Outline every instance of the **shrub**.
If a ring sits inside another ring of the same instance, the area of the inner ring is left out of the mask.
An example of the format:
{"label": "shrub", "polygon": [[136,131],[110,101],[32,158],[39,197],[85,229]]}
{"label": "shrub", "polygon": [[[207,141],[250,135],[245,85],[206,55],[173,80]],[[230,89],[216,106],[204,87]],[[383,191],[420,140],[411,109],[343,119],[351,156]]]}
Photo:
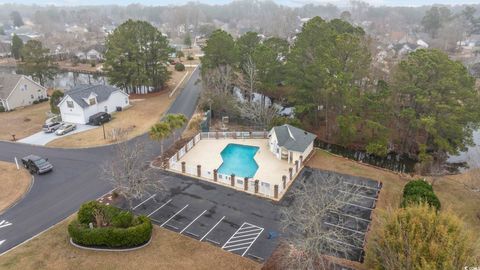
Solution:
{"label": "shrub", "polygon": [[82,205],[79,210],[77,216],[78,221],[83,224],[87,224],[88,225],[89,223],[94,221],[94,214],[93,214],[96,209],[98,209],[100,204],[96,201],[89,201],[89,202],[82,204]]}
{"label": "shrub", "polygon": [[121,211],[121,212],[113,216],[111,220],[111,224],[113,227],[120,228],[127,228],[132,225],[132,223],[134,219],[133,214],[127,211]]}
{"label": "shrub", "polygon": [[434,192],[432,186],[428,182],[421,180],[414,180],[406,184],[403,191],[403,198],[401,203],[401,207],[406,207],[410,205],[415,204],[426,203],[435,209],[440,210],[441,206],[440,201]]}
{"label": "shrub", "polygon": [[39,100],[35,100],[34,99],[33,104],[37,104],[41,102]]}
{"label": "shrub", "polygon": [[175,66],[175,70],[178,71],[184,71],[185,69],[185,68],[184,64],[180,63],[177,63]]}
{"label": "shrub", "polygon": [[70,236],[75,243],[86,246],[94,247],[125,248],[139,246],[149,241],[150,240],[153,227],[149,218],[144,216],[139,216],[134,221],[133,226],[126,228],[104,227],[90,229],[87,225],[79,222],[79,220],[75,220],[70,223],[68,227],[68,231]]}
{"label": "shrub", "polygon": [[194,60],[194,57],[190,55],[188,55],[187,58],[187,60]]}
{"label": "shrub", "polygon": [[0,106],[0,112],[4,112],[7,110],[2,106]]}

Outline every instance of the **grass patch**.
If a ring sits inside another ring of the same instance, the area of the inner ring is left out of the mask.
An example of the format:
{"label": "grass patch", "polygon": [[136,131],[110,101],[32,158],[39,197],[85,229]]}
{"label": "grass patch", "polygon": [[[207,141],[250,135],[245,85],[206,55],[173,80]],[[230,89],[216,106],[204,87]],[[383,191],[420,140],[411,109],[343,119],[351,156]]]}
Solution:
{"label": "grass patch", "polygon": [[1,187],[0,190],[0,213],[6,209],[14,203],[24,195],[28,190],[31,183],[31,176],[27,171],[22,168],[18,171],[15,164],[1,161],[0,162]]}
{"label": "grass patch", "polygon": [[37,132],[41,131],[42,126],[47,118],[47,113],[50,109],[49,102],[44,102],[32,105],[21,108],[17,108],[13,111],[5,112],[0,113],[0,124],[2,128],[0,130],[0,140],[12,140],[12,134],[15,134],[16,140],[21,139],[29,136]]}
{"label": "grass patch", "polygon": [[152,242],[146,247],[139,250],[128,252],[97,252],[78,249],[70,245],[67,230],[68,223],[75,217],[72,216],[38,237],[0,257],[0,269],[48,269],[52,270],[69,269],[81,270],[98,269],[201,269],[209,270],[216,269],[260,269],[261,265],[248,259],[222,250],[207,243],[197,241],[186,236],[155,226],[153,231]]}

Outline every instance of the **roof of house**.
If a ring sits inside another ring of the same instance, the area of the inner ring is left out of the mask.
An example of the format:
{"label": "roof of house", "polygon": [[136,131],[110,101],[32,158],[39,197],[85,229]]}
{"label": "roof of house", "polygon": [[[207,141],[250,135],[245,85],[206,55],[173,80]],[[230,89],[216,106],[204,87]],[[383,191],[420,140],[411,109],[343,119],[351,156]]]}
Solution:
{"label": "roof of house", "polygon": [[119,89],[115,87],[106,85],[90,85],[82,84],[76,86],[69,90],[65,92],[65,96],[69,96],[79,105],[83,108],[85,108],[89,106],[85,100],[93,93],[96,95],[97,103],[100,103],[108,99],[110,95],[114,92],[119,91],[123,92]]}
{"label": "roof of house", "polygon": [[303,130],[287,124],[281,126],[277,126],[273,128],[278,142],[278,146],[286,148],[288,150],[300,152],[304,152],[309,145],[313,142],[316,137],[314,134],[307,132]]}
{"label": "roof of house", "polygon": [[10,94],[18,83],[18,82],[22,77],[22,75],[12,74],[0,74],[0,98],[2,99],[6,99]]}

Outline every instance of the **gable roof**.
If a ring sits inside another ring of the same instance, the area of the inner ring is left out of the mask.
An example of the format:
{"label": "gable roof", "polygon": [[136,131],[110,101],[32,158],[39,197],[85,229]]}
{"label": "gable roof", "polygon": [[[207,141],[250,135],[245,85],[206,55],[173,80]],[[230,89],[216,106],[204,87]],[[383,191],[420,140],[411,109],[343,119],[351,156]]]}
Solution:
{"label": "gable roof", "polygon": [[286,148],[287,150],[299,152],[304,152],[309,145],[316,139],[316,135],[310,133],[303,130],[287,124],[281,126],[277,126],[273,128],[278,142],[278,146]]}
{"label": "gable roof", "polygon": [[14,89],[17,84],[22,77],[22,75],[14,74],[0,74],[0,98],[2,99],[6,99]]}
{"label": "gable roof", "polygon": [[[119,91],[127,95],[122,91],[116,87],[105,85],[90,85],[82,84],[76,86],[65,92],[65,97],[69,96],[71,98],[80,106],[84,108],[88,107],[89,105],[84,99],[88,98],[93,92],[96,96],[97,104],[107,100],[113,92]],[[63,102],[64,98],[61,102]]]}

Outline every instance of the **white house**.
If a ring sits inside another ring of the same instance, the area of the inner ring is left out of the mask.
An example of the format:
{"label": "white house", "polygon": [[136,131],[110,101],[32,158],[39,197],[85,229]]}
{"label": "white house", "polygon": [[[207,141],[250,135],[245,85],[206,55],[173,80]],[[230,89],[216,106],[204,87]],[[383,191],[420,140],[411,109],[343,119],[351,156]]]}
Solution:
{"label": "white house", "polygon": [[301,155],[304,160],[308,157],[313,150],[313,146],[316,135],[313,134],[287,124],[284,125],[273,127],[269,134],[269,148],[272,153],[279,159],[287,160],[290,164],[299,159]]}
{"label": "white house", "polygon": [[46,88],[34,81],[29,77],[23,75],[11,74],[0,74],[0,107],[2,107],[7,111],[14,109],[18,107],[22,107],[27,106],[32,104],[36,101],[47,98]]}
{"label": "white house", "polygon": [[86,54],[86,59],[89,60],[100,60],[102,59],[102,55],[96,50],[94,49],[89,50]]}
{"label": "white house", "polygon": [[66,122],[81,124],[85,124],[89,122],[89,117],[92,115],[103,111],[109,113],[115,113],[119,107],[123,109],[129,105],[129,95],[117,88],[111,86],[101,85],[78,85],[65,92],[65,94],[58,106],[61,113],[62,120]]}

